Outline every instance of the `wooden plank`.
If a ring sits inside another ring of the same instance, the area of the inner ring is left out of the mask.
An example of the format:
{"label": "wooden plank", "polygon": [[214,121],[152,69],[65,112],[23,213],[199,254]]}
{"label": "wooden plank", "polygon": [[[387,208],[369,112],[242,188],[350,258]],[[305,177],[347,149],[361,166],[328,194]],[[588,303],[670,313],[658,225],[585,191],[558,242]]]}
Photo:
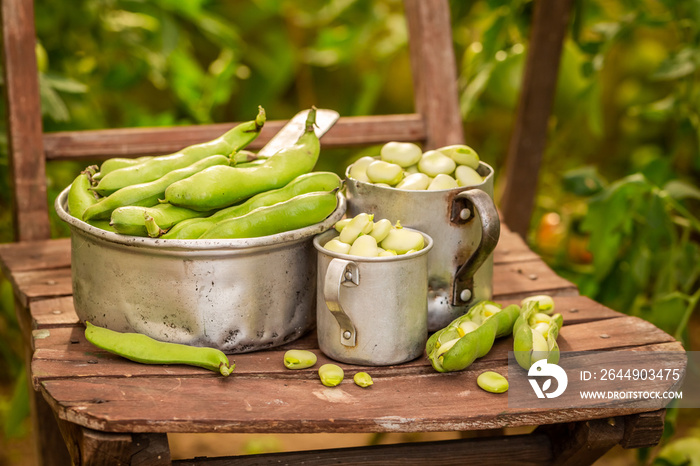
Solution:
{"label": "wooden plank", "polygon": [[623,448],[641,448],[654,446],[659,443],[664,431],[666,409],[645,413],[641,413],[637,415],[631,416],[625,419],[625,426],[624,437],[620,443]]}
{"label": "wooden plank", "polygon": [[35,300],[29,304],[30,312],[33,322],[33,329],[60,327],[80,325],[80,322],[74,308],[72,296],[63,296],[63,297]]}
{"label": "wooden plank", "polygon": [[0,266],[5,275],[9,276],[16,272],[19,272],[69,267],[71,258],[70,251],[70,238],[56,239],[15,243],[0,244]]}
{"label": "wooden plank", "polygon": [[534,14],[529,48],[515,123],[509,146],[505,170],[505,187],[500,203],[503,216],[513,231],[524,237],[528,230],[532,214],[540,166],[547,138],[548,123],[556,88],[560,56],[574,0],[539,0],[534,3]]}
{"label": "wooden plank", "polygon": [[383,466],[413,464],[481,464],[509,466],[513,464],[524,465],[533,465],[548,464],[552,459],[551,445],[547,436],[543,434],[530,434],[488,438],[448,440],[444,441],[422,442],[320,450],[250,455],[221,458],[197,458],[193,460],[179,460],[172,463],[179,466],[202,465],[208,466],[286,464],[302,464],[308,466],[323,466],[331,464],[370,465]]}
{"label": "wooden plank", "polygon": [[72,295],[72,285],[71,272],[70,268],[62,268],[58,269],[53,269],[23,272],[16,273],[8,277],[15,289],[17,296],[23,307],[27,307],[29,303],[32,299],[42,299]]}
{"label": "wooden plank", "polygon": [[550,436],[550,440],[553,450],[553,458],[550,464],[555,465],[586,466],[592,464],[621,440],[624,433],[624,421],[618,422],[614,419],[595,419],[589,421],[561,426],[545,426],[538,429],[538,431],[545,432]]}
{"label": "wooden plank", "polygon": [[[169,154],[189,145],[207,141],[217,137],[238,123],[224,123],[220,124],[154,128],[128,128],[47,133],[43,137],[47,160],[82,159],[88,160],[118,156],[133,157],[143,155]],[[322,139],[322,148],[329,148],[378,144],[390,141],[422,141],[425,137],[425,126],[420,115],[414,114],[352,117],[341,117]],[[255,150],[260,149],[270,138],[276,134],[287,121],[283,120],[267,121],[259,137],[249,145],[248,149]]]}
{"label": "wooden plank", "polygon": [[4,92],[8,111],[8,125],[9,159],[13,197],[12,202],[16,240],[25,241],[50,238],[45,165],[42,138],[42,124],[35,47],[34,8],[33,1],[15,0],[2,1],[0,8],[2,19]]}
{"label": "wooden plank", "polygon": [[495,264],[493,276],[493,295],[495,300],[518,299],[537,294],[548,294],[554,296],[574,296],[579,293],[576,285],[558,276],[540,259],[513,263]]}
{"label": "wooden plank", "polygon": [[502,264],[538,260],[541,258],[531,250],[519,235],[511,231],[501,223],[502,226],[498,244],[493,254],[494,264]]}
{"label": "wooden plank", "polygon": [[[99,376],[120,378],[155,377],[185,377],[218,378],[217,374],[203,369],[186,366],[143,365],[132,362],[97,348],[85,340],[83,326],[43,329],[34,332],[34,357],[32,363],[33,384],[38,387],[41,382],[51,379],[93,377]],[[647,347],[656,351],[681,351],[683,347],[669,335],[637,317],[622,317],[598,321],[577,323],[565,322],[558,340],[561,351],[582,351],[634,349],[643,350]],[[248,376],[316,380],[316,371],[289,371],[282,364],[284,351],[292,348],[312,350],[318,357],[317,367],[331,361],[318,349],[315,334],[311,333],[298,342],[275,349],[244,354],[230,355],[229,359],[236,362],[235,376]],[[338,363],[349,377],[360,371],[368,371],[375,377],[384,377],[433,374],[433,369],[424,355],[413,361],[398,366],[372,367]],[[495,365],[506,363],[513,344],[511,336],[498,340],[488,354],[470,366],[469,371],[487,370]]]}
{"label": "wooden plank", "polygon": [[60,428],[70,452],[73,464],[82,465],[134,465],[163,466],[171,464],[171,458],[166,434],[119,434],[100,432],[89,429],[64,421],[60,421]]}
{"label": "wooden plank", "polygon": [[447,145],[464,143],[464,136],[458,96],[457,71],[453,48],[449,4],[447,0],[404,0],[405,15],[408,27],[409,47],[410,52],[416,111],[424,117],[426,134],[425,149],[432,149]]}
{"label": "wooden plank", "polygon": [[[479,390],[476,385],[477,371],[463,371],[458,373],[378,377],[370,389],[362,389],[349,380],[336,387],[324,387],[317,380],[293,379],[264,380],[259,377],[238,376],[211,378],[176,377],[107,379],[103,377],[44,381],[41,385],[42,391],[61,419],[98,430],[117,432],[205,432],[213,429],[219,432],[313,433],[318,432],[421,432],[478,430],[579,421],[632,414],[662,408],[665,400],[647,401],[644,407],[624,403],[599,408],[599,400],[586,400],[577,408],[556,409],[536,407],[508,408],[507,397]],[[507,365],[501,364],[490,368],[507,375]]]}

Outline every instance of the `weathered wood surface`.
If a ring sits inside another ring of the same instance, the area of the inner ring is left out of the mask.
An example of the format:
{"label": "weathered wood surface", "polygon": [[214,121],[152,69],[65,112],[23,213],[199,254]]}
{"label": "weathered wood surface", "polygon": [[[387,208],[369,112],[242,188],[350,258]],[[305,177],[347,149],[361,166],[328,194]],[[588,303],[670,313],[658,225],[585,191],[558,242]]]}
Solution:
{"label": "weathered wood surface", "polygon": [[[91,160],[116,156],[125,157],[134,157],[142,155],[161,155],[175,152],[187,146],[216,138],[238,123],[221,123],[219,124],[155,128],[129,128],[47,133],[43,134],[44,148],[48,160],[82,159]],[[425,124],[421,116],[417,114],[342,117],[323,137],[323,148],[330,148],[378,144],[382,144],[388,141],[422,141],[426,136]],[[252,150],[259,149],[274,136],[288,120],[274,120],[266,122],[258,138],[247,147]]]}
{"label": "weathered wood surface", "polygon": [[548,124],[555,93],[561,52],[574,0],[540,0],[535,2],[530,42],[515,122],[509,146],[505,171],[506,184],[501,200],[503,217],[513,231],[525,237],[531,220],[541,162],[547,139]]}
{"label": "weathered wood surface", "polygon": [[447,0],[404,0],[404,6],[408,32],[416,112],[422,116],[425,126],[425,149],[433,149],[452,144],[464,144],[462,120],[459,105],[456,62],[454,54],[449,4]]}
{"label": "weathered wood surface", "polygon": [[4,94],[7,105],[7,112],[10,172],[13,196],[12,205],[15,216],[14,228],[17,241],[25,241],[45,239],[50,236],[45,165],[42,137],[42,124],[39,91],[38,74],[35,51],[34,5],[32,1],[14,0],[5,0],[0,5],[2,20]]}
{"label": "weathered wood surface", "polygon": [[202,458],[174,461],[173,465],[184,466],[196,465],[217,466],[230,466],[296,464],[302,464],[308,466],[323,466],[331,464],[343,464],[369,466],[399,466],[409,464],[432,464],[445,465],[480,464],[509,466],[515,464],[521,466],[550,464],[553,459],[549,437],[543,434],[517,435],[504,437],[465,439],[431,442],[410,443],[283,453],[277,453],[221,458]]}
{"label": "weathered wood surface", "polygon": [[[318,354],[320,364],[331,361],[318,351],[313,333],[298,341],[273,350],[229,356],[237,365],[234,375],[225,379],[212,372],[186,366],[153,366],[136,364],[95,348],[84,339],[82,325],[39,328],[34,332],[35,352],[32,368],[34,385],[42,390],[61,418],[93,429],[122,432],[205,432],[214,428],[219,432],[356,432],[466,430],[555,423],[630,414],[646,410],[627,406],[566,410],[514,410],[507,407],[507,398],[480,391],[475,384],[476,375],[485,370],[495,370],[507,374],[507,356],[512,347],[511,338],[500,339],[489,354],[476,362],[466,371],[454,374],[436,374],[423,357],[404,365],[376,368],[339,364],[347,373],[347,384],[331,389],[319,385],[315,371],[288,371],[282,364],[284,350],[292,347],[312,349]],[[619,349],[679,351],[683,348],[668,335],[641,319],[620,315],[584,297],[555,298],[557,308],[564,314],[566,323],[559,339],[562,351]],[[375,385],[369,390],[358,389],[349,379],[355,372],[369,370],[375,379]],[[461,407],[457,410],[444,400],[453,400]]]}

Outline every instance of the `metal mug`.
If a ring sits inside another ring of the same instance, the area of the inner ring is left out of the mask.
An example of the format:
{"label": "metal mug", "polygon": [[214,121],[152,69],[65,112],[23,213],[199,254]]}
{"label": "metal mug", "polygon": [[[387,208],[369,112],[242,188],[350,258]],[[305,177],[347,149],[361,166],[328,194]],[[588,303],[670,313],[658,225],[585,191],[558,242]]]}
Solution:
{"label": "metal mug", "polygon": [[480,185],[437,191],[413,191],[380,186],[352,179],[349,175],[351,165],[346,172],[346,179],[348,206],[347,215],[351,217],[363,212],[375,214],[375,219],[385,218],[426,233],[434,239],[435,245],[428,258],[428,326],[430,331],[438,330],[467,311],[472,304],[492,297],[493,259],[492,253],[500,236],[500,222],[493,198],[494,169],[481,161],[477,171],[484,179]]}
{"label": "metal mug", "polygon": [[328,251],[322,246],[337,235],[336,231],[330,230],[315,237],[313,242],[317,252],[317,330],[319,347],[324,354],[333,359],[346,363],[377,366],[399,364],[416,358],[423,354],[427,338],[427,283],[428,277],[427,256],[433,245],[432,239],[423,233],[425,245],[422,250],[410,254],[387,257],[359,257]]}

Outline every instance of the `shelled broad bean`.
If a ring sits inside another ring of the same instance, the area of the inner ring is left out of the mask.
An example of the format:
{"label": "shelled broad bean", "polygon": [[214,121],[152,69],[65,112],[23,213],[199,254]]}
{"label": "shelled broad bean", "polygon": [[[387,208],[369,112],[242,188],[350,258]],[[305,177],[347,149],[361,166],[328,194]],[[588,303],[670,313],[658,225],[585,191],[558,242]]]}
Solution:
{"label": "shelled broad bean", "polygon": [[468,145],[452,145],[424,152],[418,145],[408,142],[387,142],[380,150],[379,157],[365,156],[354,162],[348,169],[348,176],[357,181],[404,190],[444,190],[481,184],[485,180],[478,172],[480,160],[478,154]]}

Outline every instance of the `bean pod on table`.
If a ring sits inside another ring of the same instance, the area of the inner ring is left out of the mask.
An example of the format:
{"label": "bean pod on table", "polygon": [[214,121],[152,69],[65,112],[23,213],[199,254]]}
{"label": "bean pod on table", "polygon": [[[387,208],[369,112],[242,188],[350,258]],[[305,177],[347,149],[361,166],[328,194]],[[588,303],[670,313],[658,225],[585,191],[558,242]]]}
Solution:
{"label": "bean pod on table", "polygon": [[426,352],[433,367],[439,372],[447,372],[463,370],[473,363],[477,359],[487,354],[493,345],[496,338],[509,335],[513,331],[513,326],[520,313],[520,308],[516,305],[511,305],[504,308],[494,302],[483,301],[472,307],[465,315],[454,320],[446,327],[432,335],[428,340],[426,346]]}
{"label": "bean pod on table", "polygon": [[557,363],[559,359],[559,347],[556,340],[563,323],[563,317],[559,313],[551,315],[554,309],[553,302],[549,296],[528,298],[522,302],[523,309],[513,328],[514,342],[514,355],[519,365],[525,369],[529,369],[534,363],[545,358],[549,363]]}

